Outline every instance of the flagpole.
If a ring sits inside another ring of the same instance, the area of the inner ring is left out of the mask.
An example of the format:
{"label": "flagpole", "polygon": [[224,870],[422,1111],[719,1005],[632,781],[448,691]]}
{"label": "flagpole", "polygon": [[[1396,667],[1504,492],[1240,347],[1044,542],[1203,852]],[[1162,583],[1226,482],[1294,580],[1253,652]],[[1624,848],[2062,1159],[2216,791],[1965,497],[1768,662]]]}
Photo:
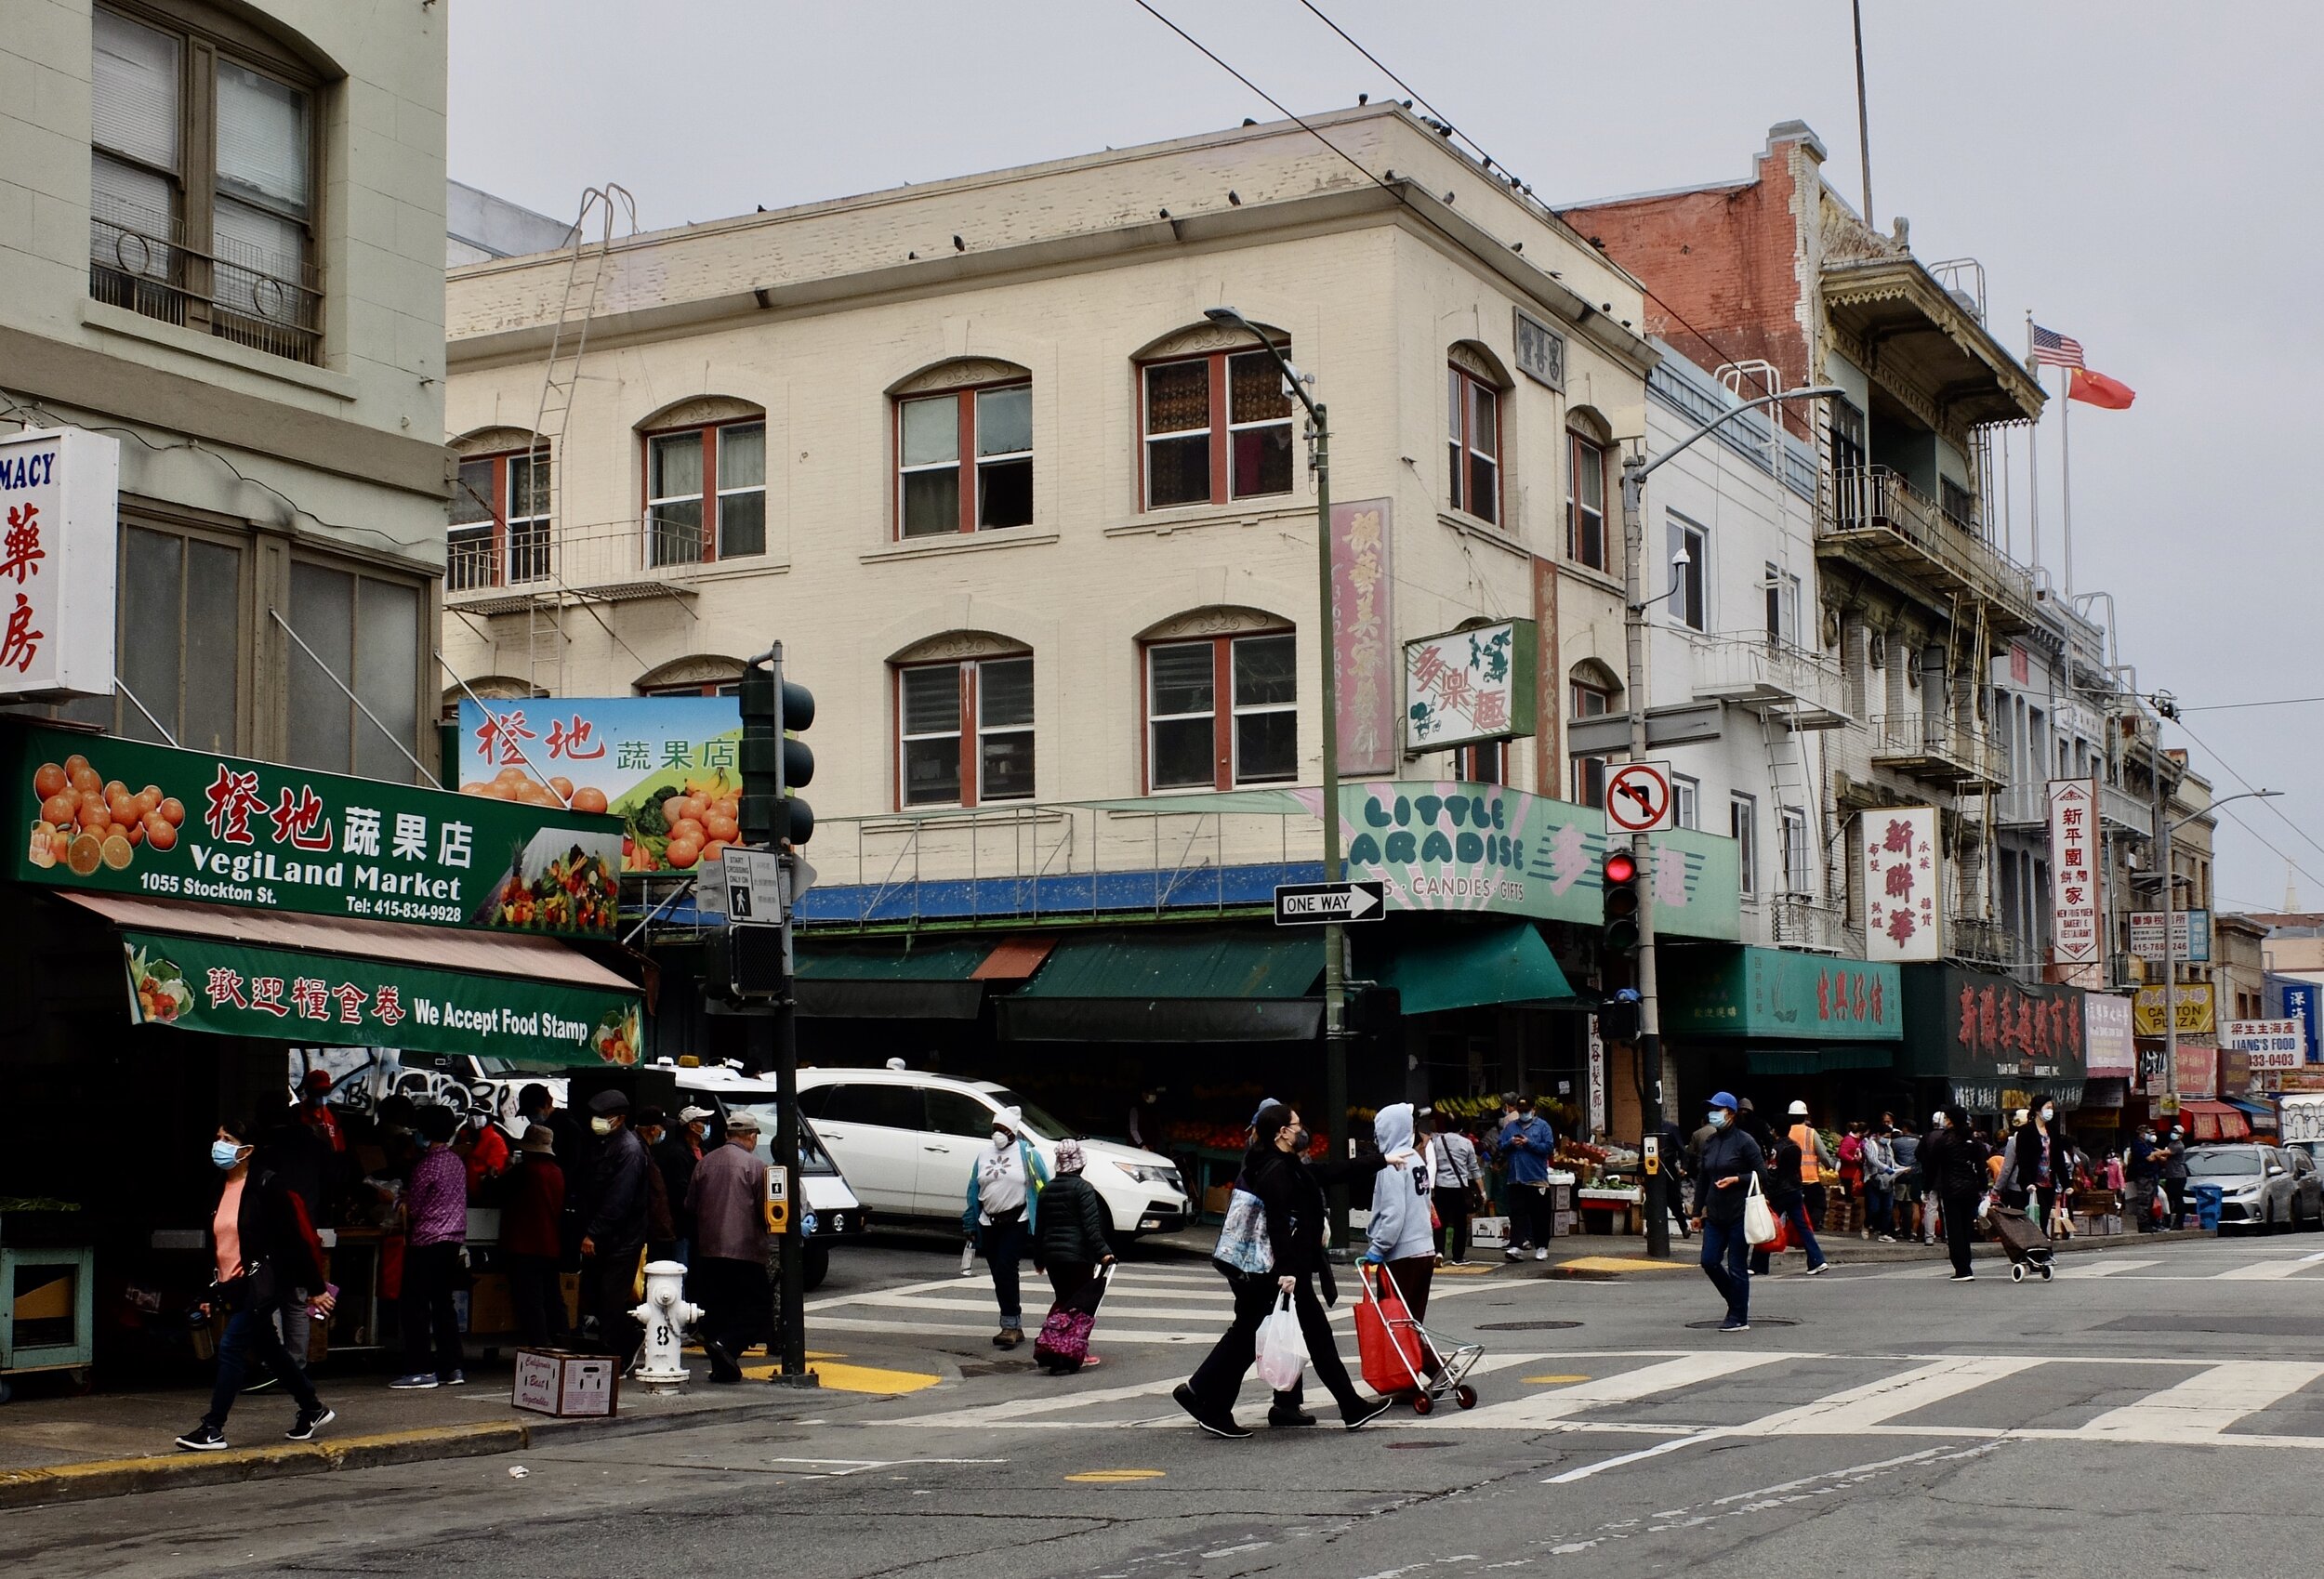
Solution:
{"label": "flagpole", "polygon": [[[2040,539],[2039,520],[2039,414],[2029,427],[2028,461],[2029,483],[2029,567],[2038,572],[2040,562]],[[2041,384],[2040,364],[2034,362],[2033,322],[2028,309],[2027,319],[2028,368],[2039,388]]]}
{"label": "flagpole", "polygon": [[2070,367],[2063,370],[2065,387],[2060,399],[2061,421],[2061,447],[2062,520],[2064,591],[2070,608],[2073,592],[2073,565],[2071,533],[2070,456],[2070,415],[2072,372]]}

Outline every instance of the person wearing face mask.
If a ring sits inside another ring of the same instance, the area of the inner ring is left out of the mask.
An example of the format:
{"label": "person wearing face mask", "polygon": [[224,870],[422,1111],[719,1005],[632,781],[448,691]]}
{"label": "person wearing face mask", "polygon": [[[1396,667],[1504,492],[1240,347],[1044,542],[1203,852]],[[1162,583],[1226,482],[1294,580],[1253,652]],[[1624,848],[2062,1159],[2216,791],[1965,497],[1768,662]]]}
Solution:
{"label": "person wearing face mask", "polygon": [[1023,1118],[1013,1107],[996,1116],[989,1147],[979,1153],[967,1191],[962,1229],[988,1261],[999,1311],[999,1328],[993,1340],[995,1347],[1012,1350],[1024,1340],[1019,1271],[1031,1236],[1037,1232],[1039,1194],[1048,1182],[1048,1171],[1037,1150],[1021,1136]]}
{"label": "person wearing face mask", "polygon": [[[284,1349],[277,1322],[308,1320],[307,1309],[284,1309],[294,1287],[325,1289],[321,1246],[297,1196],[270,1167],[254,1167],[254,1130],[239,1120],[219,1124],[210,1148],[210,1160],[222,1177],[219,1198],[212,1214],[209,1237],[216,1276],[209,1296],[200,1309],[205,1318],[220,1308],[230,1314],[218,1352],[210,1408],[196,1427],[176,1440],[177,1447],[191,1452],[219,1452],[229,1446],[223,1428],[247,1373],[252,1351],[295,1400],[298,1410],[286,1440],[307,1441],[337,1417]],[[326,1292],[314,1299],[315,1309],[327,1317],[333,1303]]]}
{"label": "person wearing face mask", "polygon": [[2029,1214],[2038,1205],[2040,1215],[2033,1219],[2047,1232],[2054,1215],[2061,1189],[2067,1188],[2071,1178],[2070,1150],[2062,1133],[2054,1127],[2054,1104],[2045,1100],[2033,1112],[2008,1143],[2008,1161],[2000,1192],[2003,1203]]}
{"label": "person wearing face mask", "polygon": [[[1108,1235],[1108,1213],[1103,1199],[1083,1176],[1087,1159],[1079,1141],[1069,1138],[1057,1141],[1055,1174],[1042,1192],[1037,1233],[1027,1230],[1036,1271],[1047,1274],[1055,1298],[1050,1314],[1063,1310],[1094,1319],[1104,1294],[1103,1269],[1116,1264]],[[1053,1375],[1063,1375],[1100,1364],[1100,1357],[1086,1352],[1086,1332],[1083,1352],[1051,1356],[1037,1343],[1037,1359]]]}
{"label": "person wearing face mask", "polygon": [[[1327,1182],[1336,1178],[1368,1179],[1386,1164],[1379,1155],[1311,1168],[1303,1160],[1312,1139],[1294,1109],[1271,1100],[1253,1116],[1252,1139],[1235,1187],[1256,1198],[1264,1218],[1271,1266],[1266,1273],[1248,1273],[1214,1260],[1228,1279],[1235,1301],[1233,1323],[1191,1378],[1174,1389],[1173,1399],[1207,1433],[1226,1439],[1248,1438],[1251,1433],[1234,1419],[1233,1409],[1241,1383],[1255,1360],[1257,1329],[1285,1293],[1290,1295],[1314,1374],[1338,1403],[1344,1428],[1357,1430],[1393,1406],[1393,1401],[1367,1399],[1355,1389],[1340,1360],[1324,1305],[1336,1296],[1324,1246]],[[1296,1390],[1275,1393],[1268,1416],[1271,1427],[1292,1428],[1314,1424]]]}
{"label": "person wearing face mask", "polygon": [[431,1105],[419,1111],[416,1126],[427,1149],[415,1166],[405,1192],[406,1247],[400,1311],[405,1351],[405,1371],[389,1384],[391,1388],[409,1390],[464,1385],[462,1344],[454,1296],[462,1270],[468,1204],[466,1169],[452,1145],[460,1118],[449,1107]]}
{"label": "person wearing face mask", "polygon": [[500,1247],[506,1265],[513,1314],[521,1339],[529,1348],[546,1348],[563,1342],[565,1310],[558,1268],[561,1257],[561,1224],[567,1192],[564,1175],[556,1159],[554,1136],[547,1125],[535,1124],[521,1139],[518,1161],[509,1172],[509,1185],[502,1210]]}
{"label": "person wearing face mask", "polygon": [[1979,1199],[1985,1187],[1985,1150],[1957,1115],[1939,1112],[1933,1115],[1933,1127],[1919,1150],[1919,1162],[1929,1190],[1935,1195],[1953,1269],[1951,1282],[1975,1281],[1970,1257]]}
{"label": "person wearing face mask", "polygon": [[711,1362],[710,1381],[722,1384],[739,1383],[743,1375],[737,1356],[765,1340],[772,1327],[772,1289],[769,1280],[765,1197],[768,1163],[758,1155],[759,1122],[752,1113],[738,1109],[726,1119],[726,1144],[712,1151],[689,1175],[684,1204],[695,1236],[695,1257],[689,1265],[688,1290],[707,1310],[695,1329]]}
{"label": "person wearing face mask", "polygon": [[625,1371],[642,1341],[643,1332],[629,1312],[635,1303],[634,1288],[648,1231],[648,1171],[652,1165],[643,1144],[628,1125],[630,1101],[625,1093],[609,1087],[589,1099],[590,1130],[600,1138],[591,1180],[587,1228],[580,1244],[586,1307],[598,1316],[600,1350],[616,1357]]}
{"label": "person wearing face mask", "polygon": [[1695,1177],[1693,1225],[1701,1234],[1700,1265],[1727,1305],[1721,1332],[1748,1332],[1751,1248],[1745,1235],[1744,1214],[1751,1182],[1756,1178],[1764,1191],[1766,1160],[1756,1140],[1736,1125],[1737,1099],[1723,1090],[1710,1098],[1707,1137],[1702,1143]]}

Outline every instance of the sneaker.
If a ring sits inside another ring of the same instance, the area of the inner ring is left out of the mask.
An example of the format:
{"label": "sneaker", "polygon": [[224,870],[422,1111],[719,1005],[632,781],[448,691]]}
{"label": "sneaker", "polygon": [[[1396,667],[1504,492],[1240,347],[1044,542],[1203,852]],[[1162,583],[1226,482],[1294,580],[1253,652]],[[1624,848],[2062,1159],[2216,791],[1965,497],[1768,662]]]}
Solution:
{"label": "sneaker", "polygon": [[1718,1330],[1723,1333],[1736,1333],[1749,1332],[1750,1329],[1748,1322],[1740,1322],[1730,1320],[1722,1322]]}
{"label": "sneaker", "polygon": [[457,1387],[466,1385],[465,1371],[455,1369],[448,1377],[439,1375],[442,1385],[448,1387]]}
{"label": "sneaker", "polygon": [[1192,1417],[1200,1428],[1211,1435],[1230,1441],[1249,1438],[1253,1433],[1234,1421],[1231,1415],[1214,1416],[1205,1414],[1190,1384],[1182,1383],[1174,1388],[1172,1397],[1182,1409]]}
{"label": "sneaker", "polygon": [[1895,1243],[1895,1240],[1894,1235],[1883,1233],[1878,1236],[1878,1242],[1884,1243]]}
{"label": "sneaker", "polygon": [[220,1429],[204,1424],[175,1439],[175,1445],[180,1449],[194,1452],[210,1452],[226,1450],[229,1445]]}
{"label": "sneaker", "polygon": [[320,1428],[334,1422],[337,1418],[335,1411],[325,1404],[311,1415],[303,1411],[298,1414],[290,1430],[285,1433],[285,1440],[296,1441],[312,1441]]}
{"label": "sneaker", "polygon": [[1818,1262],[1806,1268],[1806,1275],[1811,1276],[1820,1275],[1826,1269],[1829,1264],[1828,1262]]}
{"label": "sneaker", "polygon": [[1271,1428],[1292,1428],[1312,1427],[1317,1424],[1317,1416],[1302,1410],[1271,1407],[1268,1415],[1268,1422]]}
{"label": "sneaker", "polygon": [[389,1383],[390,1389],[413,1390],[433,1389],[442,1385],[439,1378],[431,1373],[414,1373],[396,1377]]}
{"label": "sneaker", "polygon": [[1957,1272],[1950,1275],[1948,1281],[1955,1283],[1975,1282],[1974,1273],[1961,1273]]}
{"label": "sneaker", "polygon": [[1506,1249],[1505,1254],[1506,1259],[1512,1261],[1522,1260],[1524,1253],[1523,1247],[1512,1244]]}
{"label": "sneaker", "polygon": [[1352,1415],[1342,1414],[1344,1428],[1351,1432],[1360,1429],[1395,1406],[1393,1399],[1381,1399],[1360,1404],[1356,1413]]}
{"label": "sneaker", "polygon": [[1538,1262],[1545,1262],[1547,1258],[1547,1247],[1537,1247],[1533,1253],[1533,1259]]}

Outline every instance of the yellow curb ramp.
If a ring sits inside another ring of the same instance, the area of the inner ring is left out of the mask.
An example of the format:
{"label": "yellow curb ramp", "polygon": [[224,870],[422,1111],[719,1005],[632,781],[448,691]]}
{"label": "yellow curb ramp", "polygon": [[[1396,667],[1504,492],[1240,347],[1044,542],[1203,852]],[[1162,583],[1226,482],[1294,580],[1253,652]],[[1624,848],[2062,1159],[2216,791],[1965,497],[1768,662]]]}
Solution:
{"label": "yellow curb ramp", "polygon": [[1552,1275],[1568,1275],[1576,1273],[1605,1273],[1614,1274],[1690,1269],[1694,1264],[1686,1261],[1609,1256],[1584,1256],[1557,1263],[1552,1269]]}

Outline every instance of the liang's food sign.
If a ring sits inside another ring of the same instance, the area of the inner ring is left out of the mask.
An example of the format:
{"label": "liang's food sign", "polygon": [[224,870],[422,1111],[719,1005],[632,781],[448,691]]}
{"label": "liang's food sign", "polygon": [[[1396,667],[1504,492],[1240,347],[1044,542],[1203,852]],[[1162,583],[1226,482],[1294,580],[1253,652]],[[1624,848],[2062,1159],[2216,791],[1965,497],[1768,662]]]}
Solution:
{"label": "liang's food sign", "polygon": [[110,437],[71,429],[33,429],[0,438],[0,699],[63,699],[113,694],[119,443]]}

